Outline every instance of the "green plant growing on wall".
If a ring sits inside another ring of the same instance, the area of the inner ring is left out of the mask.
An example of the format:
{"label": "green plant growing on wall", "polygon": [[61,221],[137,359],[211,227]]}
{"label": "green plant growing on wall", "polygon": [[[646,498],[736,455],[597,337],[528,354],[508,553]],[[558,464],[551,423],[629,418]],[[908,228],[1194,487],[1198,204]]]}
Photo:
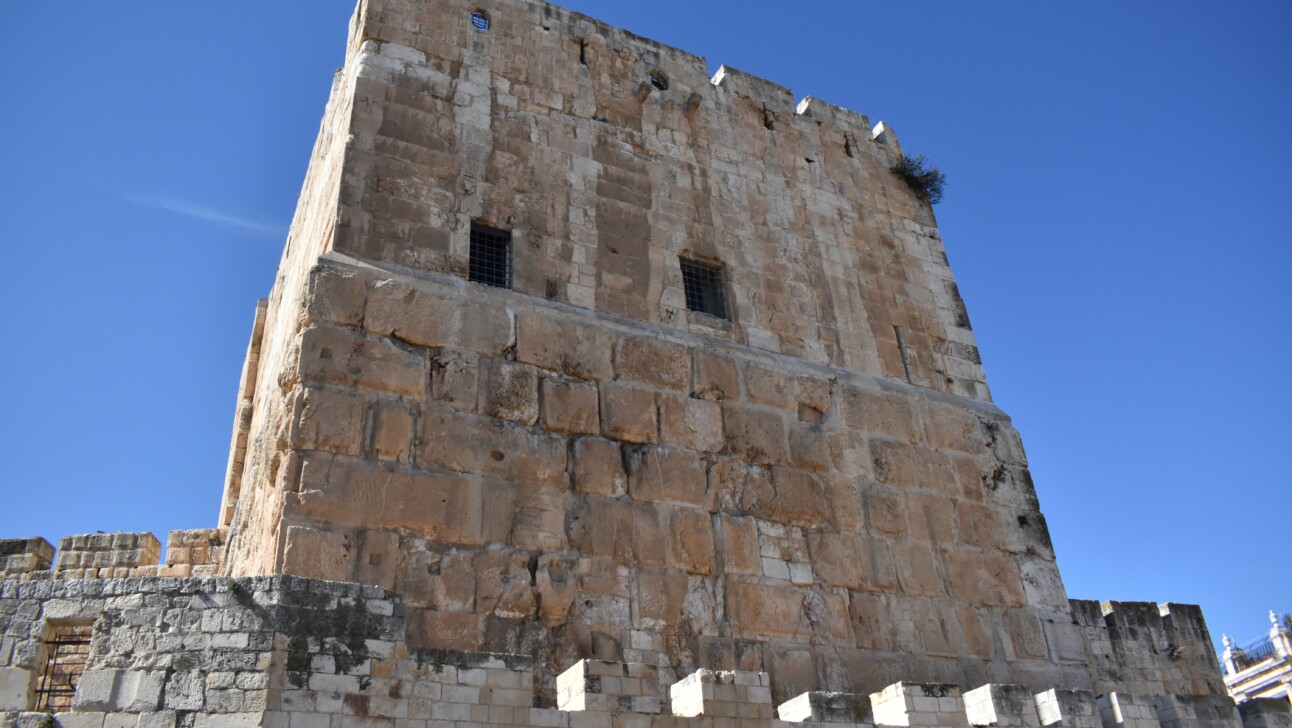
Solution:
{"label": "green plant growing on wall", "polygon": [[945,174],[939,169],[931,164],[923,154],[912,157],[902,155],[890,169],[893,173],[902,178],[917,195],[931,204],[938,204],[942,199],[946,184]]}

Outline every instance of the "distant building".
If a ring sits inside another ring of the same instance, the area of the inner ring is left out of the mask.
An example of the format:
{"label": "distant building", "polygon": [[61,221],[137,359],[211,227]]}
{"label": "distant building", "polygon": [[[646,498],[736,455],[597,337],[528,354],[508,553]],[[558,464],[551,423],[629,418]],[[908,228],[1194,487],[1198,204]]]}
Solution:
{"label": "distant building", "polygon": [[1267,635],[1240,647],[1227,635],[1223,636],[1225,650],[1222,655],[1225,674],[1224,681],[1229,692],[1236,702],[1242,703],[1255,698],[1281,698],[1292,701],[1292,635],[1284,618],[1272,611],[1269,615],[1272,625]]}

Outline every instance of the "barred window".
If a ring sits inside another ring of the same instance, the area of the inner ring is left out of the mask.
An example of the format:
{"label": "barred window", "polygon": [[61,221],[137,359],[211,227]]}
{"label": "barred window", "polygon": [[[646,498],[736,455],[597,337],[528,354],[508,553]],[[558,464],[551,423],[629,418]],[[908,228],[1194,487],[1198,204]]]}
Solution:
{"label": "barred window", "polygon": [[469,280],[500,288],[511,288],[512,282],[512,236],[510,232],[489,227],[473,222],[470,234]]}
{"label": "barred window", "polygon": [[76,689],[88,661],[93,627],[86,625],[59,625],[52,627],[45,642],[45,661],[36,689],[36,710],[40,712],[62,712],[70,710]]}
{"label": "barred window", "polygon": [[723,270],[722,265],[713,265],[681,257],[680,261],[687,307],[690,310],[723,319],[728,319],[724,293]]}

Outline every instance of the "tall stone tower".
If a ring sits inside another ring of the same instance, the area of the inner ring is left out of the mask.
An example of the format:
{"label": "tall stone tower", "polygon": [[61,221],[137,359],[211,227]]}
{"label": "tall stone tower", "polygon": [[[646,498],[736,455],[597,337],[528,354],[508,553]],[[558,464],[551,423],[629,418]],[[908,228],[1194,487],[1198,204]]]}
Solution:
{"label": "tall stone tower", "polygon": [[930,207],[889,170],[902,152],[893,131],[854,113],[726,67],[710,78],[705,60],[539,1],[369,0],[359,7],[249,371],[244,456],[233,459],[222,523],[231,529],[226,571],[234,576],[279,573],[380,585],[404,599],[412,642],[429,647],[538,655],[551,675],[583,656],[659,664],[684,675],[699,667],[770,671],[780,693],[823,683],[839,689],[878,689],[897,679],[1087,685],[1080,645],[1017,434],[1004,413],[992,405],[969,324]]}
{"label": "tall stone tower", "polygon": [[57,553],[44,540],[0,541],[0,721],[25,709],[57,711],[64,725],[107,727],[137,713],[139,726],[392,726],[665,726],[769,726],[775,703],[782,718],[873,725],[1239,726],[1196,606],[1068,601],[1016,430],[991,400],[972,333],[929,204],[890,171],[902,149],[886,125],[725,66],[710,78],[705,60],[536,0],[361,0],[271,296],[256,309],[218,529],[172,533],[164,566],[151,534],[69,536]]}

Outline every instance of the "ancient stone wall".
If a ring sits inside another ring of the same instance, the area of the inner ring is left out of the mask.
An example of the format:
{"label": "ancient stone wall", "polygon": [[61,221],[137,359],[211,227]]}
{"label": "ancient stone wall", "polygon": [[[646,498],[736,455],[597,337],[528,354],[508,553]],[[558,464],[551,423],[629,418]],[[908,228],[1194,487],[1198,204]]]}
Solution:
{"label": "ancient stone wall", "polygon": [[[44,577],[0,582],[0,726],[84,728],[297,728],[312,726],[355,728],[471,728],[477,726],[556,728],[774,728],[791,724],[850,726],[1075,726],[1087,728],[1238,728],[1239,712],[1216,701],[1204,715],[1189,696],[1114,691],[1098,694],[1061,686],[1042,690],[1007,684],[938,684],[901,681],[869,693],[806,691],[781,701],[774,698],[773,679],[767,672],[699,670],[676,681],[661,681],[657,666],[596,660],[576,660],[558,677],[556,696],[543,693],[531,657],[416,647],[408,643],[409,612],[400,600],[378,587],[288,577],[69,579]],[[40,710],[42,677],[51,658],[50,635],[68,624],[84,625],[90,635],[87,655],[68,702],[55,711]],[[1287,708],[1264,704],[1249,709],[1248,728],[1287,725]],[[1110,644],[1118,651],[1135,649],[1113,635]],[[1180,640],[1182,650],[1201,647]]]}
{"label": "ancient stone wall", "polygon": [[[901,152],[892,130],[815,99],[797,105],[785,88],[726,68],[710,79],[704,60],[542,3],[373,0],[361,5],[266,321],[242,476],[232,479],[229,574],[286,573],[383,585],[406,600],[414,642],[429,647],[537,654],[544,690],[564,664],[587,657],[657,664],[671,680],[699,668],[767,670],[782,698],[802,684],[869,692],[897,679],[1080,682],[1086,672],[1048,646],[1072,640],[1066,600],[1018,438],[1005,415],[992,405],[930,208],[887,169]],[[475,221],[511,232],[512,291],[464,282]],[[730,315],[725,319],[687,310],[680,260],[721,263]],[[472,27],[473,11],[489,15],[488,33]]]}

